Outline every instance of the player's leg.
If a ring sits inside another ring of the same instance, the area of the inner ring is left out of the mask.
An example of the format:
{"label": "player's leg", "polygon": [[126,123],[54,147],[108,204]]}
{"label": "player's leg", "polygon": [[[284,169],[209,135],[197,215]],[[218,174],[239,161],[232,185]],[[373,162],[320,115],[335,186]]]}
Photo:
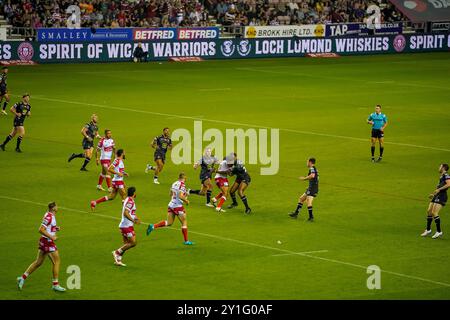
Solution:
{"label": "player's leg", "polygon": [[312,221],[314,220],[313,211],[313,203],[314,197],[312,196],[307,196],[306,199],[307,207],[309,216],[308,221]]}
{"label": "player's leg", "polygon": [[175,214],[172,212],[170,208],[168,210],[167,220],[163,220],[155,224],[150,224],[147,229],[147,233],[146,231],[147,237],[154,229],[170,226],[173,224],[175,218]]}
{"label": "player's leg", "polygon": [[231,209],[235,207],[239,205],[238,204],[236,198],[236,192],[238,189],[240,185],[236,180],[231,187],[229,191],[232,202],[232,203],[226,208]]}
{"label": "player's leg", "polygon": [[124,242],[124,243],[121,247],[114,251],[114,256],[116,263],[116,265],[125,266],[127,266],[126,265],[122,263],[122,258],[126,251],[133,248],[137,246],[137,242],[136,237],[134,231],[123,236]]}
{"label": "player's leg", "polygon": [[106,178],[106,173],[107,173],[106,169],[102,163],[101,165],[101,173],[99,175],[97,187],[98,190],[104,191],[103,187],[102,186],[103,182]]}
{"label": "player's leg", "polygon": [[372,135],[371,140],[371,159],[373,163],[375,160],[375,147],[377,138]]}
{"label": "player's leg", "polygon": [[60,286],[59,283],[58,276],[59,278],[60,262],[60,258],[59,253],[56,249],[56,251],[52,252],[49,253],[49,257],[52,263],[52,272],[53,276],[52,283],[52,289],[59,292],[63,292],[67,290],[66,289]]}
{"label": "player's leg", "polygon": [[30,265],[21,276],[17,278],[17,282],[19,290],[21,290],[23,286],[26,279],[36,270],[42,265],[44,261],[47,254],[41,250],[38,250],[38,252],[36,260],[31,263]]}
{"label": "player's leg", "polygon": [[186,245],[191,245],[194,243],[188,240],[188,230],[186,213],[184,211],[183,213],[179,213],[178,216],[177,216],[182,225],[181,229],[183,236],[185,246]]}
{"label": "player's leg", "polygon": [[247,182],[243,181],[242,181],[239,186],[238,192],[239,196],[245,207],[245,213],[247,214],[251,213],[251,208],[249,207],[247,198],[245,194],[245,190],[246,190],[248,186]]}
{"label": "player's leg", "polygon": [[2,113],[6,115],[7,115],[6,109],[8,104],[10,100],[9,94],[7,92],[3,95],[2,96],[0,100],[0,104],[3,99],[4,99],[3,105],[2,108]]}
{"label": "player's leg", "polygon": [[4,151],[5,151],[5,147],[7,143],[13,139],[17,132],[17,131],[16,127],[13,127],[13,128],[9,135],[5,138],[4,142],[0,145],[0,148]]}
{"label": "player's leg", "polygon": [[211,199],[213,187],[210,177],[203,182],[203,186],[205,186],[206,190],[206,204],[207,206],[211,206]]}
{"label": "player's leg", "polygon": [[94,210],[97,204],[115,199],[115,198],[117,194],[118,190],[117,188],[113,188],[111,192],[106,196],[100,197],[99,199],[90,201],[90,206],[93,211]]}
{"label": "player's leg", "polygon": [[122,201],[123,202],[127,197],[127,192],[125,191],[126,189],[124,184],[120,189],[119,187],[119,193],[121,197]]}
{"label": "player's leg", "polygon": [[378,139],[379,143],[379,159],[378,157],[377,161],[381,161],[383,156],[384,150],[384,137],[381,137]]}
{"label": "player's leg", "polygon": [[220,189],[221,189],[221,193],[222,195],[219,200],[216,197],[216,201],[217,199],[218,201],[216,208],[216,211],[221,212],[225,212],[222,208],[222,206],[227,199],[228,193],[228,186],[226,185],[222,185]]}
{"label": "player's leg", "polygon": [[160,173],[163,169],[164,165],[164,163],[162,159],[159,158],[155,160],[156,166],[154,174],[154,182],[155,184],[159,184],[158,177]]}
{"label": "player's leg", "polygon": [[91,159],[93,151],[93,147],[91,147],[84,150],[84,157],[85,159],[83,164],[80,170],[83,171],[87,171],[86,167],[89,163]]}
{"label": "player's leg", "polygon": [[439,213],[443,206],[441,204],[437,203],[433,203],[432,212],[433,219],[436,225],[436,233],[431,237],[434,239],[435,239],[442,236],[441,223]]}
{"label": "player's leg", "polygon": [[427,220],[426,227],[425,231],[420,235],[423,237],[425,237],[431,234],[431,226],[433,219],[433,207],[434,203],[430,202],[428,207],[427,210]]}
{"label": "player's leg", "polygon": [[20,146],[23,139],[25,135],[25,130],[24,126],[20,126],[16,128],[17,135],[18,135],[16,143],[16,149],[15,149],[17,152],[21,152]]}
{"label": "player's leg", "polygon": [[305,202],[307,197],[306,193],[303,193],[299,198],[296,209],[293,212],[289,213],[289,216],[293,218],[297,218],[300,211],[302,207],[304,202]]}

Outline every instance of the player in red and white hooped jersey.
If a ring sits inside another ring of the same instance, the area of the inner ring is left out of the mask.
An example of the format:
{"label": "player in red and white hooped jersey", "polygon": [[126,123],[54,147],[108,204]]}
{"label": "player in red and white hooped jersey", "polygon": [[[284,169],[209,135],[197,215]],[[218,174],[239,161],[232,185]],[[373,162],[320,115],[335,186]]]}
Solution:
{"label": "player in red and white hooped jersey", "polygon": [[216,207],[216,211],[221,212],[226,212],[222,208],[222,206],[226,200],[228,195],[229,182],[227,177],[230,173],[234,162],[234,155],[233,153],[228,156],[220,163],[215,176],[215,181],[217,186],[220,190],[219,194],[216,197],[212,198],[213,203]]}
{"label": "player in red and white hooped jersey", "polygon": [[114,259],[116,265],[121,266],[126,266],[122,261],[122,257],[126,251],[136,246],[137,245],[135,232],[134,228],[134,224],[139,224],[140,222],[139,218],[136,215],[136,207],[135,203],[136,193],[136,187],[130,187],[127,191],[127,197],[124,201],[122,211],[122,218],[119,226],[122,236],[124,244],[118,249],[112,252]]}
{"label": "player in red and white hooped jersey", "polygon": [[63,292],[67,290],[60,286],[58,280],[60,265],[60,258],[58,250],[54,242],[57,240],[56,232],[60,230],[59,225],[57,227],[55,215],[58,210],[57,204],[54,202],[48,204],[48,210],[44,216],[43,220],[39,229],[41,236],[40,241],[39,239],[38,255],[36,259],[27,269],[23,274],[23,275],[17,278],[17,283],[19,290],[22,290],[24,284],[27,277],[41,266],[48,255],[53,265],[52,270],[53,277],[52,284],[52,290],[59,292]]}
{"label": "player in red and white hooped jersey", "polygon": [[125,199],[127,194],[125,191],[124,177],[129,175],[125,172],[125,168],[123,160],[125,159],[125,154],[123,149],[118,149],[116,152],[116,157],[112,164],[109,166],[108,171],[109,173],[113,174],[112,183],[112,189],[108,195],[100,198],[96,200],[92,200],[90,203],[91,209],[94,210],[97,204],[101,203],[106,201],[115,199],[118,192],[123,200]]}
{"label": "player in red and white hooped jersey", "polygon": [[102,172],[100,173],[97,188],[99,190],[104,191],[102,186],[103,180],[106,180],[107,186],[109,191],[111,191],[111,177],[109,173],[108,174],[108,169],[111,164],[112,157],[114,153],[115,149],[115,143],[113,139],[112,140],[112,135],[111,130],[105,130],[105,135],[99,142],[97,146],[96,153],[96,163],[97,165],[101,164],[102,168]]}
{"label": "player in red and white hooped jersey", "polygon": [[156,224],[150,224],[146,231],[148,236],[154,229],[163,227],[172,226],[176,216],[182,225],[181,231],[182,230],[185,245],[191,245],[194,243],[188,240],[188,231],[186,213],[184,206],[184,204],[188,205],[189,201],[187,198],[187,190],[185,185],[186,177],[185,173],[180,173],[177,181],[173,183],[171,187],[170,192],[171,199],[168,205],[168,213],[167,220],[163,220]]}

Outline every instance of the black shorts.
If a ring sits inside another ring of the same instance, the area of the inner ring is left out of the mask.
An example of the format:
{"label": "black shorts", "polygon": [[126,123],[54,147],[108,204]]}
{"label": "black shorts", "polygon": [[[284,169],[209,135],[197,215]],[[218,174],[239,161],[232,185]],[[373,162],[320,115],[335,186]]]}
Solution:
{"label": "black shorts", "polygon": [[24,126],[24,119],[17,119],[15,118],[13,122],[13,126],[16,127]]}
{"label": "black shorts", "polygon": [[251,177],[248,175],[245,176],[237,177],[235,181],[236,183],[240,184],[242,182],[247,183],[245,184],[249,185],[251,181]]}
{"label": "black shorts", "polygon": [[305,192],[306,195],[309,196],[316,197],[318,193],[318,188],[307,188]]}
{"label": "black shorts", "polygon": [[7,87],[5,86],[0,86],[0,96],[3,96],[8,93]]}
{"label": "black shorts", "polygon": [[371,136],[373,138],[377,138],[379,139],[384,137],[384,132],[382,130],[378,129],[372,129]]}
{"label": "black shorts", "polygon": [[200,179],[202,184],[204,184],[204,183],[207,179],[211,179],[211,173],[209,172],[202,172],[200,175]]}
{"label": "black shorts", "polygon": [[166,154],[165,153],[160,151],[156,151],[154,154],[154,161],[159,160],[157,159],[162,160],[163,163],[165,163]]}
{"label": "black shorts", "polygon": [[432,203],[436,203],[441,205],[444,206],[445,206],[448,198],[447,193],[439,193],[433,197],[431,201]]}
{"label": "black shorts", "polygon": [[83,149],[85,150],[93,148],[94,144],[94,142],[92,141],[86,140],[88,139],[83,139],[82,144]]}

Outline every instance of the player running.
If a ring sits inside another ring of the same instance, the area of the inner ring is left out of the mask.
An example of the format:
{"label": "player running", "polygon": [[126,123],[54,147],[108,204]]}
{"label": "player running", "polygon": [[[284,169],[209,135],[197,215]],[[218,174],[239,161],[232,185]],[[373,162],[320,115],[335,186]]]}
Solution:
{"label": "player running", "polygon": [[70,162],[76,158],[83,158],[85,159],[80,171],[87,171],[86,167],[89,163],[91,159],[93,151],[94,143],[94,138],[102,138],[98,133],[98,117],[95,113],[91,117],[91,121],[88,123],[81,129],[81,133],[83,137],[82,145],[84,152],[78,154],[72,153],[67,162]]}
{"label": "player running", "polygon": [[200,190],[189,190],[189,194],[196,194],[202,196],[206,194],[206,206],[213,207],[213,204],[210,203],[211,201],[212,190],[213,186],[211,182],[211,178],[213,173],[215,169],[215,165],[219,163],[219,161],[216,157],[212,155],[212,151],[211,148],[206,148],[202,157],[199,161],[194,164],[194,169],[201,167],[200,177],[201,185],[202,185]]}
{"label": "player running", "polygon": [[387,118],[385,114],[381,113],[381,105],[378,104],[375,108],[375,112],[369,115],[367,122],[368,124],[372,125],[371,140],[371,148],[372,162],[375,162],[375,148],[377,139],[379,143],[379,156],[376,162],[380,162],[382,160],[384,149],[384,131],[388,123]]}
{"label": "player running", "polygon": [[54,202],[48,204],[48,210],[45,214],[39,230],[41,237],[39,241],[38,254],[36,259],[27,269],[22,276],[18,277],[17,280],[18,289],[22,290],[26,279],[36,270],[42,265],[46,257],[48,256],[52,263],[52,272],[53,276],[52,285],[52,290],[59,292],[63,292],[67,290],[60,286],[58,280],[60,265],[60,258],[58,250],[54,242],[57,240],[56,232],[60,230],[60,228],[56,222],[55,215],[58,210],[58,205]]}
{"label": "player running", "polygon": [[2,72],[0,75],[0,106],[4,98],[5,100],[1,109],[2,114],[7,115],[6,109],[10,99],[7,88],[7,80],[8,68],[9,67],[6,66],[2,67]]}
{"label": "player running", "polygon": [[109,195],[100,198],[96,200],[91,201],[90,204],[91,209],[94,210],[97,204],[101,203],[106,201],[115,199],[118,192],[124,201],[127,195],[125,191],[124,176],[129,177],[128,173],[125,172],[125,168],[123,160],[125,159],[125,154],[123,149],[118,149],[116,152],[116,157],[112,164],[108,167],[108,173],[113,174],[112,185],[112,189]]}
{"label": "player running", "polygon": [[176,216],[182,225],[181,229],[183,236],[185,245],[193,245],[194,243],[188,240],[188,231],[186,214],[187,214],[183,205],[184,204],[188,205],[189,201],[187,198],[187,192],[185,184],[186,179],[186,175],[184,173],[180,173],[177,181],[172,184],[170,192],[171,200],[168,205],[168,213],[167,220],[164,220],[156,224],[150,224],[146,231],[147,236],[155,229],[172,225]]}
{"label": "player running", "polygon": [[241,200],[245,206],[245,214],[251,214],[251,208],[249,207],[246,195],[244,193],[251,181],[250,175],[248,173],[242,161],[238,159],[236,153],[234,153],[235,160],[233,165],[231,169],[231,175],[235,175],[236,177],[235,181],[231,187],[230,191],[230,195],[232,199],[232,203],[228,206],[228,210],[238,206],[235,194],[237,190]]}
{"label": "player running", "polygon": [[135,202],[136,194],[136,187],[130,187],[127,191],[127,197],[123,203],[122,214],[122,219],[119,225],[123,240],[123,246],[116,250],[112,252],[116,266],[127,266],[122,262],[122,258],[125,252],[130,249],[135,247],[137,244],[136,237],[134,229],[134,224],[140,224],[140,219],[136,215],[136,206]]}
{"label": "player running", "polygon": [[154,160],[157,166],[154,166],[147,164],[145,171],[146,174],[150,170],[154,170],[154,184],[161,184],[158,180],[159,173],[162,171],[165,163],[166,155],[168,149],[172,149],[172,141],[170,138],[170,131],[167,127],[163,129],[163,134],[154,138],[151,145],[155,149],[154,156]]}
{"label": "player running", "polygon": [[314,219],[313,212],[313,208],[312,204],[314,199],[317,195],[319,190],[319,176],[317,168],[315,167],[316,159],[314,158],[308,158],[307,165],[309,169],[308,176],[298,178],[303,181],[309,180],[309,185],[306,191],[300,196],[297,207],[295,211],[290,213],[289,216],[293,218],[297,218],[300,210],[306,200],[309,216],[308,221],[312,222]]}
{"label": "player running", "polygon": [[5,151],[5,147],[7,143],[13,139],[16,135],[18,135],[15,152],[21,153],[22,152],[20,148],[21,143],[25,135],[25,131],[24,122],[26,118],[31,116],[31,107],[29,103],[30,99],[29,93],[22,96],[22,101],[15,104],[9,109],[15,116],[13,123],[13,128],[11,132],[0,146],[1,150]]}
{"label": "player running", "polygon": [[96,163],[97,165],[101,164],[102,170],[99,176],[97,188],[99,190],[104,191],[102,184],[105,178],[107,185],[109,191],[111,191],[111,177],[109,173],[108,174],[108,169],[111,164],[111,160],[112,156],[115,151],[115,143],[112,137],[111,130],[105,130],[105,137],[101,138],[97,146],[96,151]]}
{"label": "player running", "polygon": [[234,154],[232,153],[228,156],[220,163],[215,176],[215,182],[217,186],[220,190],[219,194],[212,198],[213,204],[216,208],[216,212],[227,212],[222,209],[222,205],[227,200],[229,184],[228,180],[227,175],[229,175],[231,171],[231,167],[233,166],[234,162]]}
{"label": "player running", "polygon": [[447,191],[450,187],[450,175],[448,174],[449,166],[448,164],[441,164],[439,168],[439,172],[441,175],[436,189],[429,197],[431,200],[427,210],[427,226],[425,231],[420,236],[425,237],[431,234],[431,226],[433,219],[436,225],[436,233],[431,237],[434,239],[441,237],[443,233],[441,229],[439,212],[445,205],[447,201]]}

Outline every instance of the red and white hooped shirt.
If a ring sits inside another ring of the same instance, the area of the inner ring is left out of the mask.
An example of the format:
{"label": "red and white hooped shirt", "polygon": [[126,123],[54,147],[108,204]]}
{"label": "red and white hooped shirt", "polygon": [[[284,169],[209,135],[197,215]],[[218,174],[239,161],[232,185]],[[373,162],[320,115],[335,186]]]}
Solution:
{"label": "red and white hooped shirt", "polygon": [[117,159],[117,158],[113,161],[112,165],[114,168],[114,172],[115,172],[114,176],[112,180],[114,182],[123,181],[123,176],[118,175],[117,173],[119,173],[123,174],[125,169],[124,163],[122,159]]}
{"label": "red and white hooped shirt", "polygon": [[122,217],[121,221],[119,225],[119,228],[127,228],[132,227],[134,226],[134,222],[128,219],[125,215],[125,211],[129,211],[130,214],[133,219],[137,218],[136,217],[136,206],[133,197],[127,197],[124,202],[122,210]]}
{"label": "red and white hooped shirt", "polygon": [[[57,227],[55,215],[51,212],[46,212],[42,221],[41,226],[43,226],[45,227],[48,234],[52,236],[54,236],[58,230],[58,227]],[[51,239],[45,236],[41,236],[49,240],[51,240]]]}
{"label": "red and white hooped shirt", "polygon": [[112,158],[113,152],[114,146],[115,148],[115,143],[113,139],[102,138],[99,142],[97,148],[101,151],[100,160],[111,160]]}
{"label": "red and white hooped shirt", "polygon": [[174,182],[171,187],[171,200],[168,205],[169,208],[174,208],[181,207],[183,206],[183,202],[180,197],[180,195],[184,195],[187,192],[186,187],[183,181],[177,180],[179,181]]}

